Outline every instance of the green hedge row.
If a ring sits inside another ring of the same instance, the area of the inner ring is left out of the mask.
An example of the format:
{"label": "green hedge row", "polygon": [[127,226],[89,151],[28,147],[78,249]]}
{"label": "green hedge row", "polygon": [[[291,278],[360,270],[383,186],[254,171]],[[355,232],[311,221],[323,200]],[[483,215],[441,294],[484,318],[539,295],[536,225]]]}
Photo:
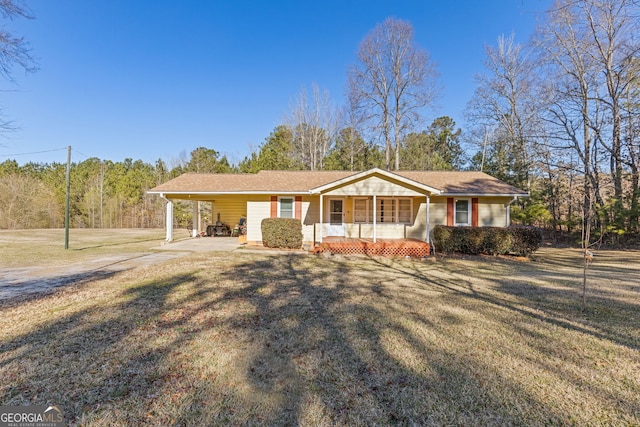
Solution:
{"label": "green hedge row", "polygon": [[447,253],[457,252],[471,255],[486,254],[492,255],[513,254],[527,256],[537,250],[542,244],[543,235],[541,229],[537,227],[522,226],[498,227],[456,227],[437,225],[433,231],[433,241],[436,251]]}
{"label": "green hedge row", "polygon": [[261,221],[261,226],[263,242],[263,246],[273,248],[281,248],[298,249],[302,247],[302,225],[300,219],[286,218],[266,218]]}

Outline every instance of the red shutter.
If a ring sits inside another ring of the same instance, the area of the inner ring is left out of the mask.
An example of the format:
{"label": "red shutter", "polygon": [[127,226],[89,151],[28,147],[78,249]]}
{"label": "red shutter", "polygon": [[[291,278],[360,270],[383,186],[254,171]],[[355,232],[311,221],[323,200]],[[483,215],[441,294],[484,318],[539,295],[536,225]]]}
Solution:
{"label": "red shutter", "polygon": [[302,218],[302,196],[296,196],[295,199],[295,218],[301,220]]}
{"label": "red shutter", "polygon": [[453,226],[454,224],[454,199],[452,198],[447,198],[447,226]]}
{"label": "red shutter", "polygon": [[278,200],[277,196],[271,196],[270,216],[270,217],[274,218],[277,217],[277,206]]}
{"label": "red shutter", "polygon": [[478,198],[472,198],[471,209],[471,226],[473,227],[477,227],[478,225]]}

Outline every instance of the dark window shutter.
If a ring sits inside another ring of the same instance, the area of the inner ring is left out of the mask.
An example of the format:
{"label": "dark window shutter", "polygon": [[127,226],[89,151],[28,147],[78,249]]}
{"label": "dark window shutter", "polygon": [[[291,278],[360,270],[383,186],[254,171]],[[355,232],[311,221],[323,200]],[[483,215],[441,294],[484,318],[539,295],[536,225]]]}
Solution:
{"label": "dark window shutter", "polygon": [[278,200],[277,196],[271,196],[270,216],[270,217],[274,218],[277,217],[277,206]]}
{"label": "dark window shutter", "polygon": [[453,226],[454,224],[454,199],[452,198],[447,198],[447,226]]}
{"label": "dark window shutter", "polygon": [[301,220],[302,218],[302,196],[296,196],[295,199],[295,218]]}
{"label": "dark window shutter", "polygon": [[472,198],[471,209],[471,226],[473,227],[477,227],[478,225],[478,198]]}

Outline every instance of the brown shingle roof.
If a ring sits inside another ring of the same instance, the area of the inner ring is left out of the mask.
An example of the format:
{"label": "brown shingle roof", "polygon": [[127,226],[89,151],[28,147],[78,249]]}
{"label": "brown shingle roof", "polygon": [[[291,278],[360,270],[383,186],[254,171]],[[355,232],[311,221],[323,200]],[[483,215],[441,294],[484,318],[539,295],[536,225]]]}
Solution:
{"label": "brown shingle roof", "polygon": [[447,194],[488,194],[517,195],[526,195],[527,193],[498,179],[483,172],[471,171],[399,171],[392,172],[415,181],[438,189]]}
{"label": "brown shingle roof", "polygon": [[[359,174],[361,172],[335,171],[261,171],[256,174],[206,174],[186,173],[152,189],[151,193],[256,193],[306,193],[310,190],[319,187]],[[396,171],[391,173],[430,187],[437,189],[446,194],[477,194],[526,195],[526,193],[508,184],[482,172],[424,171]],[[371,173],[376,174],[375,168]]]}

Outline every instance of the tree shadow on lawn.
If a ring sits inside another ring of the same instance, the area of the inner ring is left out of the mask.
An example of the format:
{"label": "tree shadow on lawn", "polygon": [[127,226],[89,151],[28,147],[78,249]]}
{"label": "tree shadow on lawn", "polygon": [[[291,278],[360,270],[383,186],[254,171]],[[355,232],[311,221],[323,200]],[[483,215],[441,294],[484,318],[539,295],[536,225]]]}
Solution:
{"label": "tree shadow on lawn", "polygon": [[[445,261],[436,263],[438,270],[447,272],[448,278],[435,278],[415,264],[409,268],[392,267],[403,273],[412,275],[417,279],[434,286],[458,293],[467,294],[474,298],[518,312],[530,318],[589,335],[595,338],[608,340],[635,350],[640,350],[640,338],[637,333],[630,335],[619,331],[637,324],[632,320],[638,318],[639,304],[633,301],[640,301],[640,287],[634,292],[638,298],[632,296],[625,301],[617,297],[622,293],[604,288],[597,283],[610,277],[608,271],[600,271],[597,266],[590,268],[586,313],[581,313],[582,289],[582,270],[576,268],[573,275],[561,275],[551,266],[540,263],[525,263],[487,257],[479,257],[467,260],[474,265],[469,265],[470,271],[463,271],[461,265]],[[483,291],[479,291],[473,282],[493,283]]]}
{"label": "tree shadow on lawn", "polygon": [[[526,273],[522,273],[523,264],[497,259],[476,261],[492,265],[486,268],[473,266],[472,271],[464,271],[459,263],[439,263],[434,265],[435,269],[446,272],[446,278],[436,277],[418,263],[401,265],[378,259],[374,261],[388,266],[401,274],[409,274],[426,285],[450,291],[458,307],[478,311],[476,300],[487,304],[483,315],[495,322],[504,324],[521,343],[523,350],[516,358],[534,360],[526,348],[541,356],[535,362],[542,371],[553,373],[558,378],[568,382],[578,389],[585,388],[590,389],[604,407],[616,408],[618,412],[637,422],[640,415],[640,383],[633,372],[640,367],[638,324],[638,308],[636,304],[613,299],[600,295],[588,297],[589,314],[580,313],[580,293],[576,290],[536,286],[526,281]],[[525,269],[542,269],[544,274],[535,274],[538,279],[548,276],[555,279],[555,271],[546,271],[544,266],[524,264]],[[631,390],[630,398],[626,400],[610,388],[612,382],[625,391]],[[630,368],[622,365],[618,371],[617,363],[631,363]],[[477,285],[484,280],[485,285]]]}
{"label": "tree shadow on lawn", "polygon": [[[228,326],[233,330],[254,336],[252,351],[247,352],[245,375],[251,385],[252,395],[269,395],[272,407],[267,411],[260,411],[260,403],[249,398],[241,405],[249,411],[238,418],[235,407],[221,407],[222,418],[232,422],[287,425],[417,425],[474,424],[491,425],[526,424],[529,412],[537,410],[550,422],[562,421],[562,416],[514,383],[495,375],[466,355],[452,352],[436,341],[449,339],[436,333],[435,342],[430,342],[406,325],[406,317],[413,316],[410,312],[384,309],[388,294],[392,300],[399,277],[358,276],[361,266],[357,263],[278,255],[259,262],[241,263],[226,274],[238,281],[239,287],[225,295],[224,299],[246,301],[254,308],[251,315],[231,319]],[[452,318],[444,313],[438,322],[450,323]],[[420,325],[431,330],[439,330],[438,325]],[[520,413],[515,407],[526,408]]]}
{"label": "tree shadow on lawn", "polygon": [[[6,405],[50,403],[60,405],[71,425],[217,425],[221,424],[308,425],[436,425],[459,424],[488,425],[563,424],[567,416],[559,408],[531,393],[525,386],[474,357],[477,349],[456,333],[465,328],[455,311],[468,295],[458,295],[457,285],[443,280],[429,280],[427,274],[387,265],[383,268],[369,260],[327,260],[316,257],[229,254],[225,260],[202,256],[198,269],[123,287],[110,300],[59,316],[23,334],[0,341],[0,400]],[[423,288],[411,284],[417,277]]]}
{"label": "tree shadow on lawn", "polygon": [[[618,277],[625,277],[630,285],[635,285],[640,284],[640,268],[636,267],[640,256],[640,252],[636,251],[604,250],[593,250],[593,261],[590,265],[590,273],[596,277],[603,279],[608,279]],[[552,267],[557,267],[564,268],[564,271],[576,271],[576,275],[581,277],[584,259],[583,251],[580,249],[562,249],[542,250],[531,255],[534,265],[539,265],[543,268],[555,269]]]}
{"label": "tree shadow on lawn", "polygon": [[[97,413],[107,418],[97,424],[108,425],[112,419],[139,424],[144,420],[127,420],[123,415],[129,407],[140,406],[132,399],[147,403],[160,383],[164,370],[162,363],[168,353],[190,338],[190,334],[175,333],[174,329],[179,328],[182,322],[170,323],[158,328],[158,321],[165,314],[176,309],[176,304],[167,301],[168,296],[178,287],[186,283],[198,284],[198,278],[188,273],[127,288],[110,303],[90,307],[45,323],[28,333],[0,342],[0,373],[4,380],[0,392],[0,399],[4,405],[55,404],[63,408],[66,421],[73,425],[85,422]],[[142,340],[148,336],[158,339],[158,335],[168,335],[156,346]],[[151,328],[159,329],[151,334],[144,333]],[[97,288],[98,284],[94,281],[93,286]]]}
{"label": "tree shadow on lawn", "polygon": [[51,277],[33,278],[29,278],[25,280],[10,280],[0,281],[0,308],[3,306],[20,304],[46,297],[58,291],[62,288],[72,286],[81,286],[99,280],[104,280],[114,276],[118,272],[110,270],[97,270]]}

